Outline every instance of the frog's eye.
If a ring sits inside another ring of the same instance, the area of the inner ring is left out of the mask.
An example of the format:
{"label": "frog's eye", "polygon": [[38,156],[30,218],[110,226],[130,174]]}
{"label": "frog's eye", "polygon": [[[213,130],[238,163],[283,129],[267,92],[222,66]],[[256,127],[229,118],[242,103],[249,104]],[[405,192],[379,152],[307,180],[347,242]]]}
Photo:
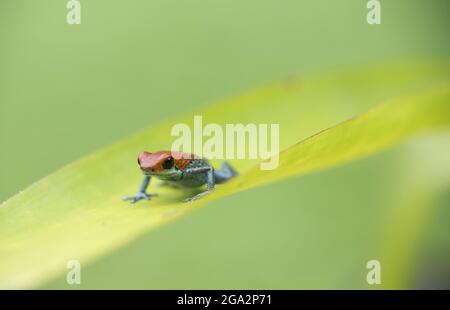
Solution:
{"label": "frog's eye", "polygon": [[169,156],[171,157],[166,158],[163,163],[162,166],[165,169],[170,169],[172,168],[174,164],[174,160],[173,157]]}

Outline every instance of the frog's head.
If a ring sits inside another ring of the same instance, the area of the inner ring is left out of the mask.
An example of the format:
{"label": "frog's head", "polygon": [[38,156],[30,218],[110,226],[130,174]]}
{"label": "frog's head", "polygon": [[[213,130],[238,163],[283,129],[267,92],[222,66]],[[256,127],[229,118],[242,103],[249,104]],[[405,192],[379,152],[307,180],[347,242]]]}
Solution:
{"label": "frog's head", "polygon": [[171,151],[161,151],[156,153],[144,152],[140,153],[137,160],[141,170],[146,175],[154,176],[160,179],[167,180],[173,180],[177,179],[181,176],[181,172],[176,164],[176,159],[172,155]]}

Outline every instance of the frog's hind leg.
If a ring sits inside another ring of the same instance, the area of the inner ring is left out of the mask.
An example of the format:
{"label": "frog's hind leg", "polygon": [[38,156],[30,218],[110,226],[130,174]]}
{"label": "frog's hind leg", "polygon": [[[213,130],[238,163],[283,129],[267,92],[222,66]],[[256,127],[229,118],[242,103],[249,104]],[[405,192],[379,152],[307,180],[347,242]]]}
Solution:
{"label": "frog's hind leg", "polygon": [[239,175],[237,171],[227,162],[223,162],[220,170],[214,170],[214,174],[215,182],[216,184],[220,184],[223,183],[236,176]]}

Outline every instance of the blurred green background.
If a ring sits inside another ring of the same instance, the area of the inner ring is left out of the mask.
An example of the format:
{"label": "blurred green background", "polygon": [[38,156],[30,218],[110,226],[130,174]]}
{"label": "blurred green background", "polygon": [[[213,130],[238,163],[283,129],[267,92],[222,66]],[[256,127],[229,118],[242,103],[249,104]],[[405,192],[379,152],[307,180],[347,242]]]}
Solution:
{"label": "blurred green background", "polygon": [[[450,55],[449,27],[450,3],[446,0],[406,0],[382,1],[382,24],[376,26],[366,24],[366,0],[321,1],[255,0],[238,1],[178,0],[82,1],[82,25],[67,25],[65,0],[2,0],[0,8],[0,145],[1,152],[0,201],[5,200],[28,185],[67,163],[162,119],[191,111],[201,106],[293,74],[303,75],[380,61],[423,57],[438,58]],[[369,288],[365,280],[366,262],[391,251],[378,248],[394,224],[389,224],[400,197],[411,188],[401,167],[408,155],[409,143],[382,154],[332,170],[267,186],[218,201],[169,226],[148,235],[83,269],[83,288]],[[388,272],[399,282],[391,282],[391,287],[448,286],[447,255],[436,255],[432,253],[449,253],[449,234],[444,219],[448,219],[449,188],[444,186],[433,200],[434,212],[425,223],[413,227],[426,232],[419,241],[411,237],[412,249],[386,259],[400,266]],[[47,288],[70,288],[62,277],[48,284]],[[419,156],[412,168],[423,162]]]}

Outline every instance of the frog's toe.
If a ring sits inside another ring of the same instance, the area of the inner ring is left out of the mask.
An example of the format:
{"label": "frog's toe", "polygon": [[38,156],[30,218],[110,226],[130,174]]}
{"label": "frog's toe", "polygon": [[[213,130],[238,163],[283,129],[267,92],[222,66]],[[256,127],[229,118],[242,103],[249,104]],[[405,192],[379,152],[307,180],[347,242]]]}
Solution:
{"label": "frog's toe", "polygon": [[210,193],[210,191],[207,191],[203,192],[192,197],[187,198],[182,201],[186,202],[191,202],[196,200],[204,196],[209,193]]}
{"label": "frog's toe", "polygon": [[149,200],[153,197],[157,196],[157,194],[150,194],[143,192],[139,192],[133,196],[124,197],[123,200],[125,201],[129,201],[134,204],[140,200],[144,199]]}
{"label": "frog's toe", "polygon": [[196,200],[195,195],[194,197],[190,197],[183,200],[183,202],[191,202],[195,200]]}

